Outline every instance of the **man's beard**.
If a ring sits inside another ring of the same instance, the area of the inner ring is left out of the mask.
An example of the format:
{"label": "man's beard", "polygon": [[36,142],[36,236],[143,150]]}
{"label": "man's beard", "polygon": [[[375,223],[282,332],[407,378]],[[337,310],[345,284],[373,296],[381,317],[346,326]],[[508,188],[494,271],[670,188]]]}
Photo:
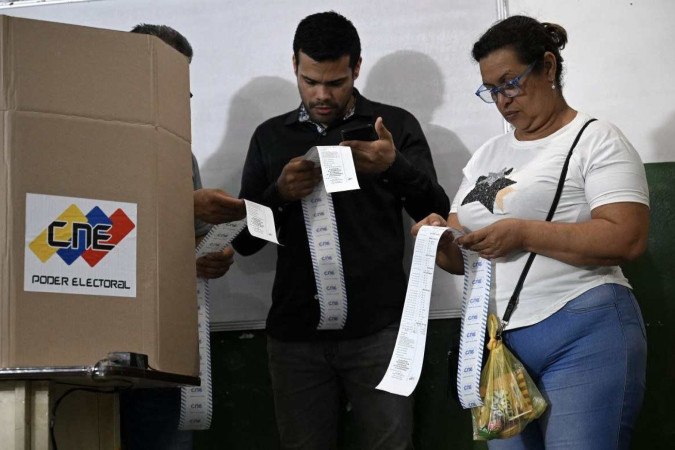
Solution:
{"label": "man's beard", "polygon": [[[335,122],[343,118],[346,114],[351,102],[352,96],[350,96],[344,105],[341,105],[336,102],[312,102],[304,105],[312,121],[327,125]],[[329,115],[322,115],[315,112],[315,108],[322,108],[320,107],[330,108],[331,110]]]}

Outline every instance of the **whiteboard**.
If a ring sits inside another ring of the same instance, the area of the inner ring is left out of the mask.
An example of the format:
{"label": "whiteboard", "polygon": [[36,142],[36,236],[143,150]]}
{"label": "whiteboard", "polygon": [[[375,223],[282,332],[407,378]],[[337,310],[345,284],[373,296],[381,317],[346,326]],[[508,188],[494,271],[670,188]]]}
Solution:
{"label": "whiteboard", "polygon": [[[480,83],[478,67],[469,54],[473,43],[496,19],[505,6],[511,14],[522,12],[563,25],[569,32],[570,43],[563,53],[567,65],[564,92],[571,106],[618,124],[636,147],[646,162],[673,161],[675,132],[668,126],[675,118],[675,107],[669,106],[675,94],[670,78],[673,61],[668,46],[675,36],[668,19],[675,17],[675,3],[668,0],[599,0],[589,1],[527,0],[417,0],[328,1],[318,0],[249,0],[245,2],[228,0],[102,0],[87,2],[0,10],[5,14],[126,31],[139,22],[171,25],[187,37],[196,51],[191,67],[193,151],[199,161],[205,187],[220,187],[233,194],[238,194],[241,170],[253,130],[261,121],[298,107],[299,99],[291,65],[293,35],[298,22],[311,13],[334,9],[351,19],[361,34],[363,63],[356,87],[368,98],[404,107],[417,116],[429,140],[440,182],[452,199],[461,179],[461,170],[473,151],[488,138],[502,132],[504,124],[494,106],[486,105],[472,94]],[[228,275],[212,283],[212,330],[263,328],[269,304],[276,257],[275,248],[270,244],[255,256],[238,258]],[[454,317],[459,313],[461,278],[437,270],[432,298],[431,318]]]}

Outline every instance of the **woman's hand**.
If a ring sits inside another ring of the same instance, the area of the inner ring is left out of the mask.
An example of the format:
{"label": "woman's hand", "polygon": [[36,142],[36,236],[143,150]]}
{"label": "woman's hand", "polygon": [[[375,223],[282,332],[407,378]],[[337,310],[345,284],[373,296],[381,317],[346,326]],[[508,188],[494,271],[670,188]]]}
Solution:
{"label": "woman's hand", "polygon": [[503,219],[483,228],[467,234],[457,239],[456,243],[466,249],[477,252],[485,259],[492,259],[502,257],[514,252],[523,250],[525,221],[517,219]]}
{"label": "woman's hand", "polygon": [[[634,202],[619,202],[596,207],[591,212],[591,219],[580,223],[549,222],[540,220],[504,219],[459,238],[456,242],[463,247],[477,252],[486,259],[500,258],[517,251],[532,252],[570,264],[580,266],[611,266],[634,260],[645,251],[647,244],[649,221],[649,207],[643,204]],[[453,221],[447,220],[452,227]]]}

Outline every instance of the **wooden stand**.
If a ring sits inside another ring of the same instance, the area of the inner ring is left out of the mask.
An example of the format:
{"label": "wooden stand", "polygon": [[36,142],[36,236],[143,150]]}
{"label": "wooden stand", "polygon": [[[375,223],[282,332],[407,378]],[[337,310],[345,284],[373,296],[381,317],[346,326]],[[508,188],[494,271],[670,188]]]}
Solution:
{"label": "wooden stand", "polygon": [[22,368],[0,369],[0,448],[10,450],[120,450],[120,437],[118,392],[123,389],[139,387],[174,387],[184,385],[199,385],[199,378],[156,371],[114,366],[103,367],[87,367]]}

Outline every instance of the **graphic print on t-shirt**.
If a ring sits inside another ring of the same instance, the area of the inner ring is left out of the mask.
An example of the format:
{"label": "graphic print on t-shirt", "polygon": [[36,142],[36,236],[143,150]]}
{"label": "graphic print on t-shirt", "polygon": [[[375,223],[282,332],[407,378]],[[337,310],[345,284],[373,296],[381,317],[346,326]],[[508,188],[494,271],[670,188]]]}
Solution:
{"label": "graphic print on t-shirt", "polygon": [[488,176],[481,175],[477,180],[475,186],[466,196],[462,201],[462,205],[478,201],[487,208],[492,213],[494,213],[494,206],[499,192],[517,182],[505,177],[513,171],[513,168],[508,169],[504,168],[499,172],[489,172]]}

